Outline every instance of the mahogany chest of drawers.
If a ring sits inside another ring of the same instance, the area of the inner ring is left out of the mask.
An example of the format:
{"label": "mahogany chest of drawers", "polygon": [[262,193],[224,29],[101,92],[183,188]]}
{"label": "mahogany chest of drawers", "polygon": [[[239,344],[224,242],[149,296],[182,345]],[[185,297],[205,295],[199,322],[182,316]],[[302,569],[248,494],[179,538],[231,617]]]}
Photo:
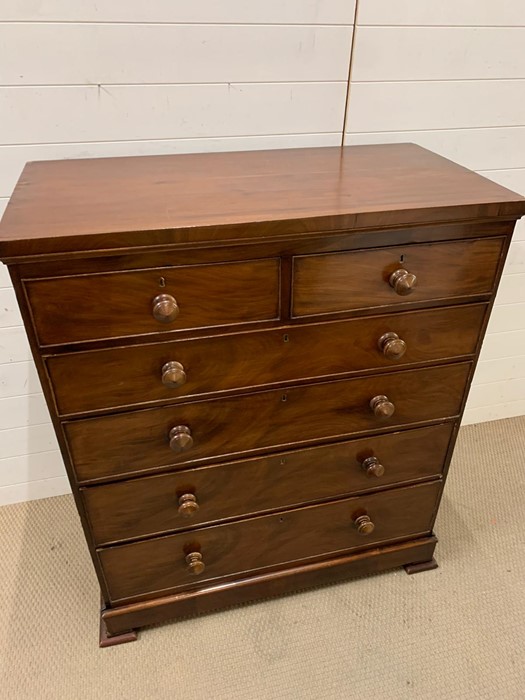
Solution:
{"label": "mahogany chest of drawers", "polygon": [[411,572],[435,567],[433,526],[472,376],[516,219],[525,213],[525,199],[413,144],[47,162],[27,164],[0,226],[0,256],[9,268],[102,593],[101,644],[131,640],[144,625],[403,565]]}

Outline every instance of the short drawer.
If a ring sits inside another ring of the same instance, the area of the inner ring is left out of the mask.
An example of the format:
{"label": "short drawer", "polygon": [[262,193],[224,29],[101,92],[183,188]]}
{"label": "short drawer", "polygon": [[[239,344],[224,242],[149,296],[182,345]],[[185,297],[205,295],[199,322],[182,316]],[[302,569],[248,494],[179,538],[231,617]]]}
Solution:
{"label": "short drawer", "polygon": [[198,587],[213,580],[231,576],[242,577],[254,572],[308,559],[322,558],[384,542],[427,534],[431,529],[441,481],[392,490],[279,513],[130,544],[111,547],[98,552],[112,602],[167,592],[173,589]]}
{"label": "short drawer", "polygon": [[[69,422],[64,426],[77,476],[80,482],[207,460],[217,461],[237,454],[268,450],[321,440],[341,438],[352,434],[373,431],[458,415],[471,363],[459,363],[428,369],[410,370],[364,378],[344,380],[282,390],[265,391],[244,396],[204,401]],[[376,413],[371,408],[371,399],[385,395],[390,402],[376,401]],[[388,413],[393,406],[395,411],[389,418],[375,415]]]}
{"label": "short drawer", "polygon": [[469,355],[475,352],[486,309],[485,304],[478,304],[308,325],[291,326],[279,329],[215,336],[203,339],[181,340],[121,348],[98,350],[50,356],[46,360],[59,412],[64,415],[158,402],[175,401],[203,394],[296,381],[380,368],[391,368]]}
{"label": "short drawer", "polygon": [[[492,291],[504,242],[504,238],[487,238],[474,240],[424,244],[417,244],[351,252],[301,256],[294,258],[293,275],[293,297],[292,312],[294,317],[341,312],[450,298],[486,294]],[[402,274],[402,270],[414,276],[409,278]],[[396,281],[391,275],[400,271]],[[415,282],[415,287],[407,286]]]}
{"label": "short drawer", "polygon": [[147,270],[39,279],[26,282],[26,289],[40,346],[74,343],[83,341],[140,335],[276,319],[279,314],[279,259],[263,259],[243,262],[156,268]]}
{"label": "short drawer", "polygon": [[452,423],[365,438],[337,444],[278,453],[270,456],[192,469],[161,475],[81,489],[95,541],[98,545],[185,529],[222,520],[334,498],[412,480],[436,477],[441,474],[453,427]]}

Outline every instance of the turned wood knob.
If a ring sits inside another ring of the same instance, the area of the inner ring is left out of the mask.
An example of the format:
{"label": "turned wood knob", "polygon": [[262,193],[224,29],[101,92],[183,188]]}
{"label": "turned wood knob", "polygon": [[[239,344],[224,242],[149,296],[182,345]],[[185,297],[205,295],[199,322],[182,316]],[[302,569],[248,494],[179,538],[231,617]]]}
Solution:
{"label": "turned wood knob", "polygon": [[390,360],[398,360],[405,354],[407,347],[406,343],[394,332],[387,332],[380,337],[378,343],[379,348],[386,358]]}
{"label": "turned wood knob", "polygon": [[383,395],[378,395],[371,399],[370,406],[376,418],[389,418],[394,414],[395,410],[395,405],[389,400],[387,396]]}
{"label": "turned wood knob", "polygon": [[384,475],[385,469],[377,457],[373,456],[367,458],[362,461],[361,466],[368,476],[380,477]]}
{"label": "turned wood knob", "polygon": [[172,428],[169,433],[169,443],[172,450],[177,453],[183,452],[190,449],[193,445],[193,439],[191,434],[191,430],[188,426],[180,425]]}
{"label": "turned wood knob", "polygon": [[174,320],[179,315],[179,308],[177,302],[173,296],[169,294],[159,294],[153,299],[152,306],[152,313],[154,318],[158,321],[164,323],[168,323]]}
{"label": "turned wood knob", "polygon": [[171,361],[164,364],[162,368],[162,383],[167,387],[172,388],[182,386],[186,381],[186,373],[182,364],[176,361]]}
{"label": "turned wood knob", "polygon": [[366,536],[370,534],[374,531],[375,527],[374,523],[372,522],[370,518],[366,513],[355,518],[354,519],[354,523],[356,527],[359,534],[363,536]]}
{"label": "turned wood knob", "polygon": [[417,283],[417,276],[404,269],[398,269],[390,275],[389,282],[397,294],[403,296],[410,294],[413,290]]}
{"label": "turned wood knob", "polygon": [[187,564],[189,573],[195,575],[199,575],[205,570],[205,565],[202,559],[202,554],[199,552],[192,552],[187,555],[185,559]]}
{"label": "turned wood knob", "polygon": [[179,501],[178,513],[184,517],[190,517],[194,515],[199,509],[199,505],[197,499],[195,495],[191,493],[187,493],[180,496]]}

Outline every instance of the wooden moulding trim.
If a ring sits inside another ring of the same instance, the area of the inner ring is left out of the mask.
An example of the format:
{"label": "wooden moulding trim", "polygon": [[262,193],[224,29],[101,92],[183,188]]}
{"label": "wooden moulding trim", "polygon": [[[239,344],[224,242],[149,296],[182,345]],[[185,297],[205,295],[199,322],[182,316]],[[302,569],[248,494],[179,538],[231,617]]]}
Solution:
{"label": "wooden moulding trim", "polygon": [[[334,217],[315,217],[310,219],[252,222],[192,228],[130,231],[50,237],[32,240],[18,239],[0,239],[0,260],[6,264],[47,261],[77,258],[115,256],[126,254],[245,245],[264,244],[284,241],[302,243],[321,236],[339,236],[343,234],[364,234],[375,231],[406,230],[422,227],[438,227],[442,226],[514,222],[523,215],[524,203],[518,202],[520,211],[498,211],[490,208],[485,212],[481,212],[473,204],[461,217],[458,210],[465,207],[429,209],[424,218],[411,217],[412,210],[399,211],[391,222],[374,212],[360,214],[358,222],[355,215]],[[444,212],[448,215],[441,218],[436,218]],[[278,223],[277,230],[271,230],[274,224]]]}
{"label": "wooden moulding trim", "polygon": [[110,635],[152,624],[214,611],[235,605],[271,597],[327,583],[331,583],[399,567],[408,564],[421,563],[432,559],[437,538],[432,534],[410,541],[371,549],[326,560],[292,566],[281,571],[264,573],[234,581],[213,584],[199,590],[192,590],[145,601],[102,610],[101,616]]}

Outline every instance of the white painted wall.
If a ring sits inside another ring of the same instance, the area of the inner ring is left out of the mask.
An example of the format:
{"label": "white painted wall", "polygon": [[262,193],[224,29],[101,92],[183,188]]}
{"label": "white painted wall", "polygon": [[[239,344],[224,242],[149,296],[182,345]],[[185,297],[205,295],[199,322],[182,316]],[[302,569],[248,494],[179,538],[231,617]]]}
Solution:
{"label": "white painted wall", "polygon": [[[262,4],[237,0],[201,0],[195,3],[177,0],[115,0],[105,3],[88,0],[11,0],[0,4],[0,214],[27,160],[304,146],[337,145],[341,143],[355,3],[345,0],[266,0]],[[6,269],[0,266],[0,504],[64,493],[69,489]]]}
{"label": "white painted wall", "polygon": [[[525,196],[525,0],[395,0],[359,0],[354,39],[345,144],[395,142],[415,142],[460,163]],[[525,414],[525,223],[523,219],[517,227],[465,413],[464,424]]]}
{"label": "white painted wall", "polygon": [[[192,3],[175,0],[114,0],[105,4],[91,0],[10,0],[0,6],[0,215],[27,160],[341,144],[355,7],[351,0],[267,0],[263,3],[208,0]],[[525,6],[522,0],[431,0],[359,0],[345,143],[416,141],[525,194]],[[0,504],[64,493],[69,489],[6,269],[0,265]],[[465,419],[471,422],[525,413],[525,227],[521,225],[505,274]]]}

